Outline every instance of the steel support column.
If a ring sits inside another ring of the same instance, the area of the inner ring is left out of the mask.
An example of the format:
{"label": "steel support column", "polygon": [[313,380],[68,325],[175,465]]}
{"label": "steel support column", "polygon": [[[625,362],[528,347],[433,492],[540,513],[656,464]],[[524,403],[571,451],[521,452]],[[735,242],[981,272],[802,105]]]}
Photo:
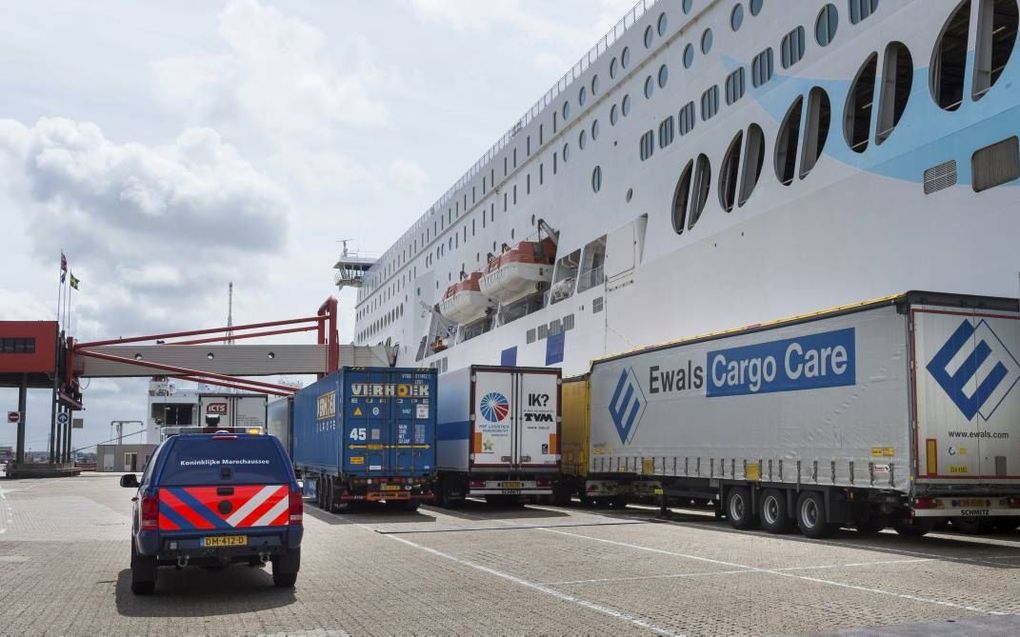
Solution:
{"label": "steel support column", "polygon": [[27,397],[28,374],[22,374],[21,382],[19,386],[18,401],[19,422],[17,427],[16,444],[16,453],[15,460],[16,464],[20,465],[24,463],[26,423]]}

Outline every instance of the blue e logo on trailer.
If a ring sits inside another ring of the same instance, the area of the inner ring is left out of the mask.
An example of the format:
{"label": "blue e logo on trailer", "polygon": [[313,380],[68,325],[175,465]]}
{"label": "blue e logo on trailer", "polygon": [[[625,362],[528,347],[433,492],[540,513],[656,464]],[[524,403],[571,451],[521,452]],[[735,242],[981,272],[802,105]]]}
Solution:
{"label": "blue e logo on trailer", "polygon": [[839,330],[747,346],[711,351],[707,355],[707,374],[706,397],[729,396],[801,390],[853,385],[856,381],[855,329],[848,328]]}
{"label": "blue e logo on trailer", "polygon": [[[968,320],[964,320],[928,364],[926,368],[969,422],[979,413],[985,421],[989,419],[1020,378],[1020,365],[1009,350],[984,319],[975,326]],[[973,380],[974,390],[970,395],[965,389]],[[985,370],[979,379],[979,370]]]}

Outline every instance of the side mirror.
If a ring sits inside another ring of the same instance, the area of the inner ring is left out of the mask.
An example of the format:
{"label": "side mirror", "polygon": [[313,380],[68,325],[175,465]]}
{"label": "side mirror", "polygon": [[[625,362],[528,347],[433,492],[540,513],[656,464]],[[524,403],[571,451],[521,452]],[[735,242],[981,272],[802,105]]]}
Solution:
{"label": "side mirror", "polygon": [[120,479],[120,486],[127,488],[139,488],[139,483],[136,474],[124,474]]}

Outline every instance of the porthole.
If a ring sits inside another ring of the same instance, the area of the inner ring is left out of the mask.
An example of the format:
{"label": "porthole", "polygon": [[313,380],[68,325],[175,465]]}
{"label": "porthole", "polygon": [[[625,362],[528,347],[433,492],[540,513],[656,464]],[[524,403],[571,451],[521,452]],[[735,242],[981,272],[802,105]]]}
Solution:
{"label": "porthole", "polygon": [[[966,75],[970,70],[972,79],[971,96],[974,101],[980,100],[995,84],[1009,61],[1016,41],[1018,24],[1018,9],[1016,0],[984,0],[972,5],[971,0],[966,0],[958,5],[946,23],[936,45],[932,61],[929,67],[931,92],[937,104],[945,110],[953,111],[959,108],[964,98],[964,84]],[[972,45],[969,40],[972,11],[977,11],[975,35],[976,41],[973,45],[973,54],[969,53]]]}
{"label": "porthole", "polygon": [[693,160],[689,160],[683,170],[679,179],[675,190],[673,199],[671,219],[674,230],[677,234],[682,234],[686,228],[686,218],[689,201],[691,179],[693,172]]}
{"label": "porthole", "polygon": [[591,92],[594,97],[597,94],[599,89],[599,77],[596,73],[592,78],[591,83]]}
{"label": "porthole", "polygon": [[877,54],[872,53],[858,72],[851,86],[844,112],[844,135],[849,146],[854,152],[863,153],[868,146],[872,108],[874,95],[874,88],[877,66]]}
{"label": "porthole", "polygon": [[740,130],[731,142],[725,153],[720,167],[719,182],[719,198],[722,209],[726,212],[730,212],[735,205],[738,186],[738,180],[742,145],[744,133]]}
{"label": "porthole", "polygon": [[585,86],[581,86],[579,90],[578,96],[578,100],[579,106],[584,106],[586,102],[587,96],[587,90]]}
{"label": "porthole", "polygon": [[665,35],[668,27],[668,20],[665,11],[659,15],[657,22],[657,30],[660,37]]}
{"label": "porthole", "polygon": [[646,99],[651,98],[654,90],[654,82],[652,76],[648,76],[644,84],[644,94]]}
{"label": "porthole", "polygon": [[632,200],[633,196],[633,188],[628,188],[628,189],[625,196],[625,201],[629,203]]}
{"label": "porthole", "polygon": [[820,46],[824,47],[831,43],[835,36],[838,26],[838,10],[835,5],[830,3],[823,7],[816,20],[815,30],[816,40]]}
{"label": "porthole", "polygon": [[708,54],[712,47],[713,37],[711,28],[707,28],[703,33],[701,40],[701,50],[703,54]]}
{"label": "porthole", "polygon": [[892,42],[886,47],[883,63],[881,90],[878,107],[875,144],[882,144],[893,131],[899,122],[906,107],[911,89],[914,69],[911,55],[906,46],[899,42]]}
{"label": "porthole", "polygon": [[690,101],[681,109],[678,116],[679,129],[680,135],[685,135],[691,131],[694,127],[696,122],[695,105],[694,101]]}
{"label": "porthole", "polygon": [[578,136],[578,145],[580,150],[584,150],[586,143],[586,129],[581,129]]}
{"label": "porthole", "polygon": [[793,182],[796,169],[796,152],[799,144],[800,126],[803,107],[803,98],[798,96],[785,115],[777,137],[775,155],[775,168],[777,177],[781,184],[789,185]]}
{"label": "porthole", "polygon": [[749,5],[750,12],[752,16],[757,16],[762,9],[764,0],[750,0]]}
{"label": "porthole", "polygon": [[742,25],[744,14],[743,4],[736,4],[731,13],[730,20],[730,24],[733,31],[737,32]]}
{"label": "porthole", "polygon": [[567,162],[569,154],[569,146],[568,144],[564,144],[562,150],[562,156],[564,163]]}
{"label": "porthole", "polygon": [[629,47],[625,47],[621,54],[621,67],[625,69],[629,66],[630,54]]}
{"label": "porthole", "polygon": [[592,124],[591,131],[591,138],[593,141],[597,140],[599,133],[599,120],[595,119]]}
{"label": "porthole", "polygon": [[663,89],[668,81],[668,68],[666,64],[660,66],[658,73],[658,86]]}
{"label": "porthole", "polygon": [[802,145],[799,176],[802,180],[809,174],[821,156],[825,146],[831,123],[831,105],[827,93],[819,87],[815,87],[809,92],[804,130],[804,139]]}
{"label": "porthole", "polygon": [[879,0],[848,0],[848,3],[851,23],[856,24],[868,17],[877,10],[879,4]]}
{"label": "porthole", "polygon": [[709,160],[705,154],[699,155],[695,165],[695,170],[691,187],[691,202],[687,229],[692,230],[702,214],[709,197],[711,176],[711,168]]}
{"label": "porthole", "polygon": [[570,102],[564,101],[562,108],[562,117],[565,122],[569,118],[570,110]]}
{"label": "porthole", "polygon": [[651,47],[654,35],[653,26],[649,25],[644,32],[643,41],[646,49]]}
{"label": "porthole", "polygon": [[610,113],[610,121],[611,125],[615,126],[618,120],[618,108],[615,104],[611,106]]}
{"label": "porthole", "polygon": [[602,172],[600,166],[596,166],[593,171],[592,176],[592,187],[594,192],[597,193],[600,191],[602,183]]}
{"label": "porthole", "polygon": [[685,68],[689,68],[692,66],[694,59],[694,49],[692,44],[687,44],[684,49],[683,56],[683,63]]}
{"label": "porthole", "polygon": [[744,158],[740,181],[740,192],[737,206],[743,206],[750,197],[760,177],[763,168],[765,152],[765,139],[761,127],[756,124],[751,124],[748,128],[743,154]]}
{"label": "porthole", "polygon": [[805,36],[803,27],[798,27],[784,36],[781,42],[781,63],[784,69],[792,66],[802,59],[805,48]]}
{"label": "porthole", "polygon": [[693,0],[683,0],[682,4],[683,14],[689,14],[692,8]]}
{"label": "porthole", "polygon": [[621,113],[623,117],[628,117],[630,110],[630,103],[631,103],[630,99],[629,94],[623,97],[621,104]]}
{"label": "porthole", "polygon": [[617,68],[618,62],[616,57],[613,57],[610,62],[609,71],[611,79],[615,79],[617,72]]}

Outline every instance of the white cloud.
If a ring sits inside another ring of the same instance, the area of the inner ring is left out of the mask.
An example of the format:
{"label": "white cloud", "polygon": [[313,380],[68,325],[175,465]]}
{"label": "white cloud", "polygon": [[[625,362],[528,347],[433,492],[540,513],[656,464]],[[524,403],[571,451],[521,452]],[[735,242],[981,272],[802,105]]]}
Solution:
{"label": "white cloud", "polygon": [[416,162],[406,159],[396,159],[391,163],[390,170],[390,178],[393,183],[399,187],[408,189],[417,194],[422,193],[430,180],[428,173]]}
{"label": "white cloud", "polygon": [[152,147],[134,143],[119,144],[107,139],[97,125],[60,118],[43,118],[30,128],[12,120],[0,120],[0,159],[12,197],[26,213],[29,238],[35,254],[44,260],[64,249],[74,272],[82,281],[82,291],[76,295],[80,328],[98,333],[103,330],[142,331],[154,326],[178,325],[205,314],[205,301],[232,280],[257,280],[258,266],[283,251],[287,243],[288,199],[274,182],[260,173],[210,129],[187,129],[171,145]]}
{"label": "white cloud", "polygon": [[[47,305],[33,293],[25,291],[20,291],[0,288],[0,320],[24,321],[53,320],[55,313],[55,308]],[[54,281],[53,294],[56,295],[56,281]]]}

